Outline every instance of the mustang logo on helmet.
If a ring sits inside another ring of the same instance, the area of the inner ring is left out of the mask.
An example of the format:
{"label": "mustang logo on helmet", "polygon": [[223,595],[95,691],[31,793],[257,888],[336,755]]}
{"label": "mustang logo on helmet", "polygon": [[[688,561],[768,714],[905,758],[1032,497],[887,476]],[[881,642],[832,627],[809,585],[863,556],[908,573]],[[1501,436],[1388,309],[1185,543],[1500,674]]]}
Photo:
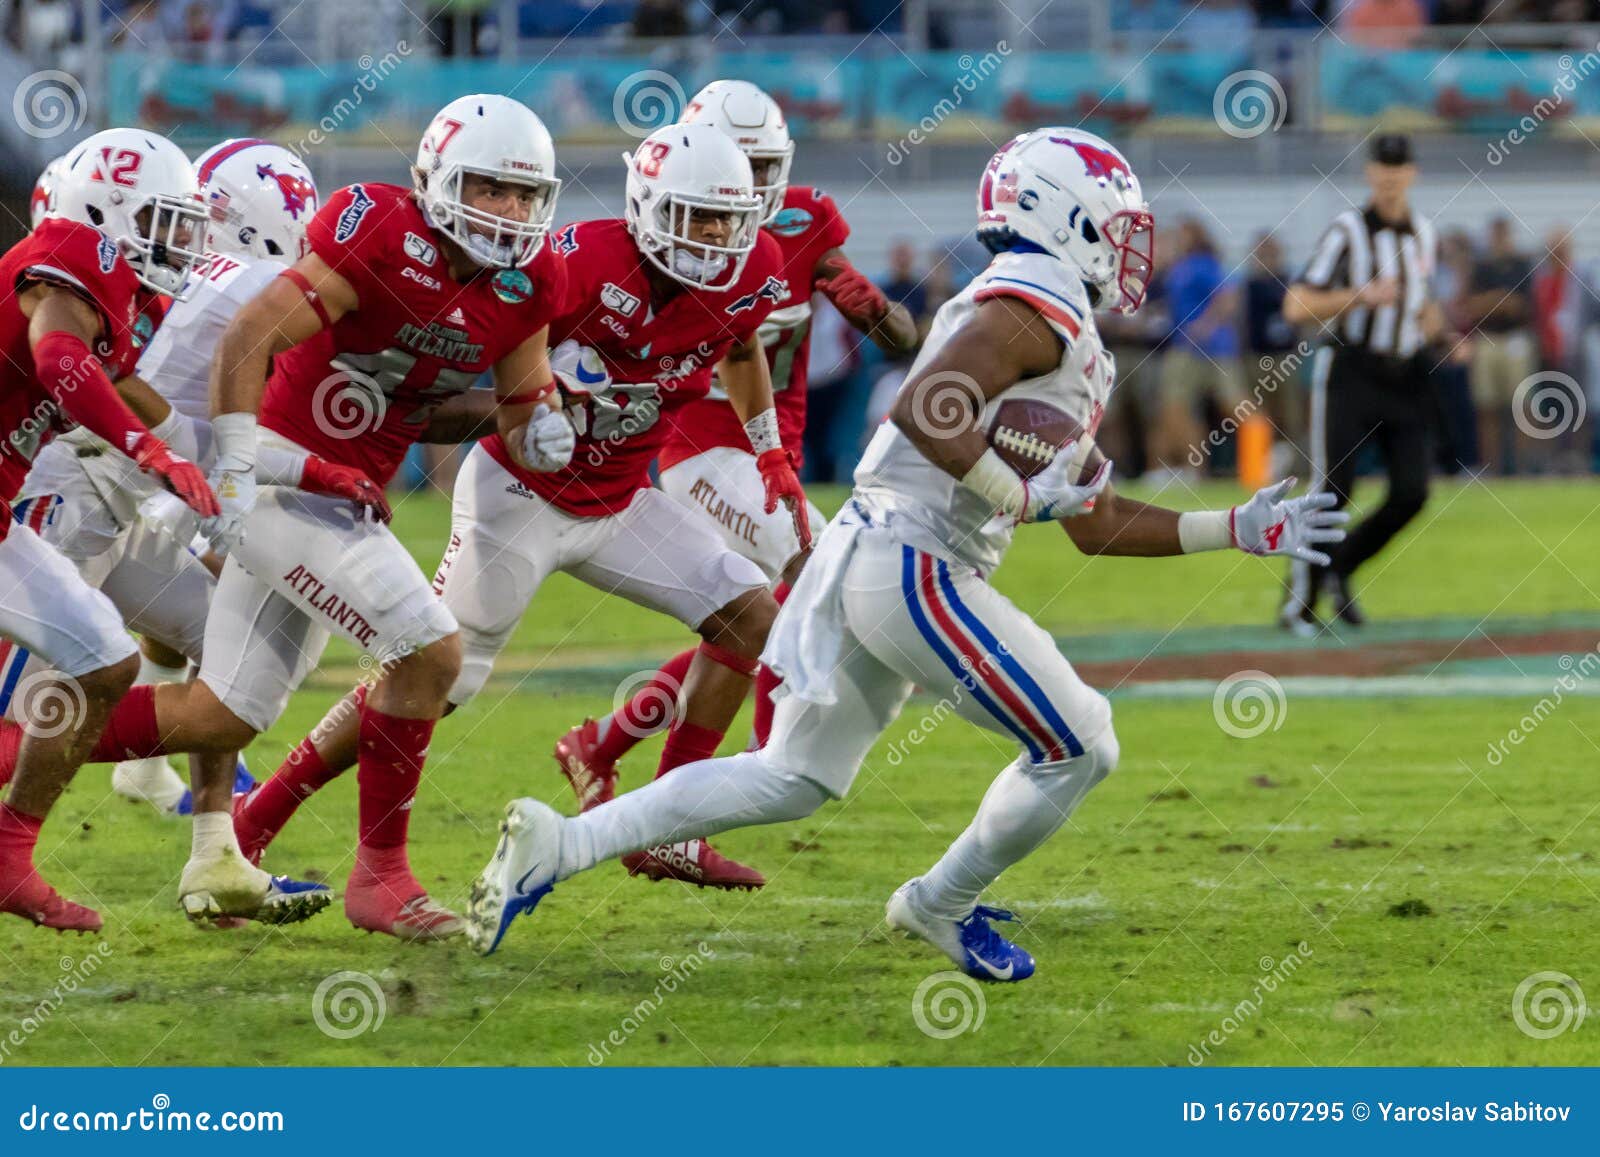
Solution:
{"label": "mustang logo on helmet", "polygon": [[257,178],[271,178],[277,185],[284,199],[284,208],[295,220],[299,220],[301,211],[308,209],[315,197],[314,188],[308,180],[291,173],[278,173],[271,164],[257,164],[256,169]]}
{"label": "mustang logo on helmet", "polygon": [[1072,148],[1083,161],[1088,176],[1099,179],[1109,179],[1119,172],[1127,179],[1132,175],[1125,161],[1111,151],[1067,138],[1053,137],[1049,139],[1054,143],[1066,145]]}

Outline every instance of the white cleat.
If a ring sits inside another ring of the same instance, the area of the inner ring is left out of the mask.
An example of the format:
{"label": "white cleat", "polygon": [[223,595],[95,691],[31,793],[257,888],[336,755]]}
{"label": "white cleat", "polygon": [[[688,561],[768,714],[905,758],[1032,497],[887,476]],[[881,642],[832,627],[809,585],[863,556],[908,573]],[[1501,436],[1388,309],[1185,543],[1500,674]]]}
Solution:
{"label": "white cleat", "polygon": [[493,856],[474,883],[467,916],[466,938],[474,951],[484,957],[494,952],[514,918],[532,911],[553,888],[560,857],[562,815],[537,800],[523,798],[509,803],[500,826],[501,839]]}
{"label": "white cleat", "polygon": [[203,859],[189,858],[180,880],[179,893],[180,905],[191,921],[208,922],[224,916],[250,917],[260,910],[273,888],[270,874],[252,865],[236,850],[227,848]]}
{"label": "white cleat", "polygon": [[115,765],[112,774],[112,785],[115,792],[125,798],[137,802],[148,803],[165,815],[181,815],[180,806],[188,790],[188,785],[163,755],[150,758],[124,761]]}
{"label": "white cleat", "polygon": [[916,892],[920,877],[901,885],[886,904],[886,922],[890,926],[929,943],[943,952],[967,975],[985,981],[1016,982],[1032,977],[1036,964],[1029,953],[1003,937],[988,924],[990,920],[1010,921],[1016,919],[1011,912],[980,905],[965,919],[959,921],[928,914],[917,904]]}

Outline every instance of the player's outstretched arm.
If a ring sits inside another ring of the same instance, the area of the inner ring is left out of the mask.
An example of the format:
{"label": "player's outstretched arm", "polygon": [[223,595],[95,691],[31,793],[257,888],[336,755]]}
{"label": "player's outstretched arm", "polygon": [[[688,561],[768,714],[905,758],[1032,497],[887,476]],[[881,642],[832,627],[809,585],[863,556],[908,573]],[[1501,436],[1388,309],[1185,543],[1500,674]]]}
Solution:
{"label": "player's outstretched arm", "polygon": [[29,322],[29,337],[37,380],[67,415],[126,455],[204,518],[217,514],[217,501],[199,469],[175,453],[136,416],[113,385],[90,348],[101,332],[101,317],[96,309],[72,290],[48,284],[35,284],[24,290],[19,303]]}
{"label": "player's outstretched arm", "polygon": [[916,321],[903,304],[889,302],[882,290],[853,265],[842,249],[835,247],[824,252],[819,258],[814,274],[816,286],[853,327],[868,337],[883,352],[893,356],[908,353],[916,347],[919,336]]}
{"label": "player's outstretched arm", "polygon": [[564,415],[548,348],[548,327],[542,328],[493,366],[496,405],[494,421],[507,449],[521,467],[539,473],[561,470],[570,462],[576,443],[576,433],[568,417]]}
{"label": "player's outstretched arm", "polygon": [[812,542],[807,500],[794,468],[793,456],[782,444],[766,355],[758,337],[752,332],[745,340],[732,346],[717,367],[717,375],[749,439],[764,486],[766,514],[774,513],[781,501],[791,515],[800,549],[807,550]]}
{"label": "player's outstretched arm", "polygon": [[1089,513],[1062,523],[1077,547],[1089,554],[1156,557],[1232,548],[1259,555],[1286,555],[1316,565],[1327,565],[1330,557],[1320,548],[1343,540],[1349,512],[1332,509],[1337,499],[1329,492],[1288,498],[1297,480],[1292,477],[1257,492],[1249,501],[1225,511],[1179,512],[1130,499],[1107,489]]}
{"label": "player's outstretched arm", "polygon": [[235,314],[219,341],[212,362],[211,403],[216,459],[210,478],[222,511],[204,530],[219,553],[225,553],[241,540],[243,523],[254,503],[257,478],[256,421],[272,358],[329,327],[360,304],[352,284],[313,253],[276,278]]}

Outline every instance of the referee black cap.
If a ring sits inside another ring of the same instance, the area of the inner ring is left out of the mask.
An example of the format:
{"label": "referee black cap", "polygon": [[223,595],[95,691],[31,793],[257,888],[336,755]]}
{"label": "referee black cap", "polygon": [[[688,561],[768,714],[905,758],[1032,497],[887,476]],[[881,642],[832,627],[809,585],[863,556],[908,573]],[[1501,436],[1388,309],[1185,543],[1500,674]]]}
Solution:
{"label": "referee black cap", "polygon": [[1400,133],[1381,133],[1373,138],[1370,150],[1370,159],[1377,164],[1389,166],[1398,166],[1412,163],[1415,159],[1411,141],[1408,135]]}

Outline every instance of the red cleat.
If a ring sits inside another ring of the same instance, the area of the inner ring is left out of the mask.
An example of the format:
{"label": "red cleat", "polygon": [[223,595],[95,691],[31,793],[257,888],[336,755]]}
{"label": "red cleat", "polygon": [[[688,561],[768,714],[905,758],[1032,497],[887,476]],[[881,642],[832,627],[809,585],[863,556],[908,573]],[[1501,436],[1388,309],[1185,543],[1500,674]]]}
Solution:
{"label": "red cleat", "polygon": [[0,881],[0,911],[22,917],[39,926],[61,931],[100,932],[103,926],[102,919],[96,911],[63,898],[33,870],[27,876],[12,883]]}
{"label": "red cleat", "polygon": [[571,730],[558,741],[553,753],[558,765],[576,794],[581,812],[613,799],[618,775],[615,763],[600,757],[596,752],[598,745],[598,724],[592,717]]}
{"label": "red cleat", "polygon": [[623,856],[621,862],[631,875],[644,877],[653,881],[672,880],[708,887],[732,890],[754,890],[763,887],[767,881],[760,872],[724,856],[702,838],[660,847]]}
{"label": "red cleat", "polygon": [[405,941],[426,942],[448,939],[460,935],[465,929],[465,923],[459,916],[434,902],[409,870],[395,871],[379,876],[358,862],[345,892],[344,900],[347,919],[358,930],[383,933]]}

